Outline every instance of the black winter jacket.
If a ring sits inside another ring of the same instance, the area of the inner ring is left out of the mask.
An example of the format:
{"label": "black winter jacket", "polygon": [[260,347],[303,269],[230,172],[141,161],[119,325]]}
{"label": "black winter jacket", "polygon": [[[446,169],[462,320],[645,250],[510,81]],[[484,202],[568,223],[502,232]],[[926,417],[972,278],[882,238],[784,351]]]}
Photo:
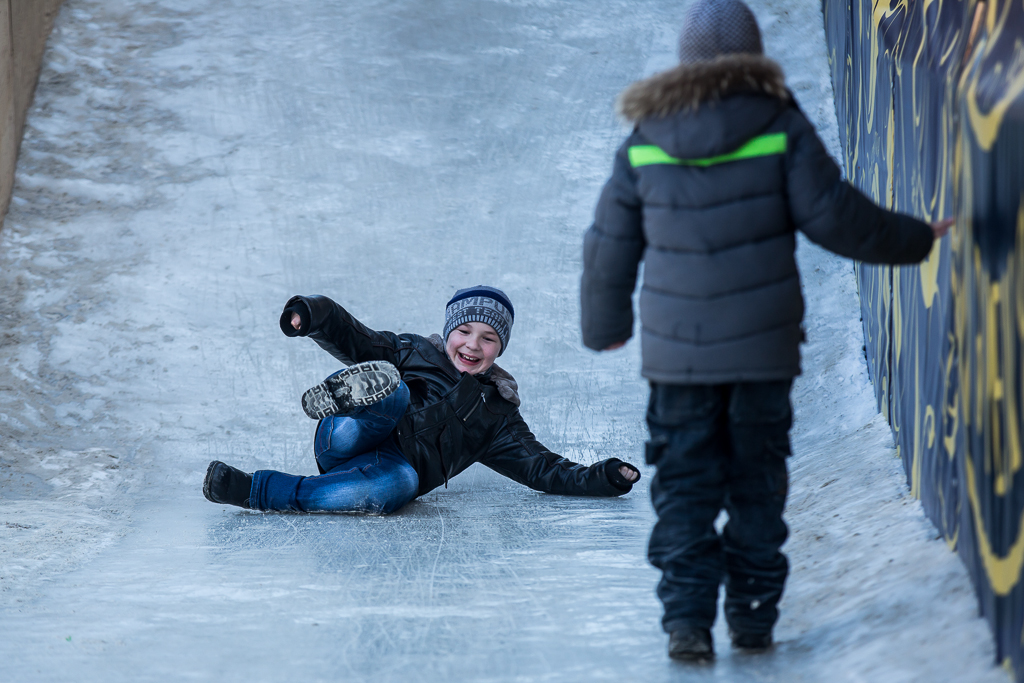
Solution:
{"label": "black winter jacket", "polygon": [[[459,372],[449,360],[437,335],[434,340],[413,334],[398,334],[368,329],[337,303],[324,296],[295,296],[287,302],[281,322],[282,331],[289,336],[308,336],[343,364],[384,359],[397,367],[410,392],[410,405],[398,424],[395,435],[404,455],[419,476],[419,496],[429,492],[477,462],[537,491],[555,494],[599,496],[620,496],[632,488],[617,471],[622,461],[612,458],[588,467],[570,461],[548,450],[535,439],[519,412],[515,379],[496,366],[479,377]],[[304,323],[298,332],[289,324],[291,310],[299,313]]]}
{"label": "black winter jacket", "polygon": [[845,181],[806,118],[792,101],[778,65],[763,56],[733,55],[713,61],[683,65],[630,86],[619,99],[620,113],[637,126],[616,155],[612,177],[602,191],[593,224],[585,236],[581,296],[583,341],[597,351],[632,336],[632,296],[641,259],[645,263],[640,299],[643,375],[653,381],[672,384],[706,384],[787,379],[799,374],[804,307],[795,257],[795,229],[834,253],[871,263],[917,263],[929,254],[933,239],[930,226],[914,218],[881,209]]}

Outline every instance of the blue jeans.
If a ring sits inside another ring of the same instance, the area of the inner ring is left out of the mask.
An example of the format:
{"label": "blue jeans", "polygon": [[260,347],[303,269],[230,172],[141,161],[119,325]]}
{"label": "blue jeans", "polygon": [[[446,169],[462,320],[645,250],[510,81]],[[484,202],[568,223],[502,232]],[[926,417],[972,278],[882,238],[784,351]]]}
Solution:
{"label": "blue jeans", "polygon": [[[650,538],[648,553],[651,563],[663,572],[657,593],[664,606],[663,627],[668,633],[683,627],[711,628],[716,616],[719,585],[725,583],[725,617],[732,631],[754,634],[770,633],[778,617],[777,607],[789,568],[781,549],[788,532],[782,517],[788,486],[786,459],[790,452],[788,433],[792,418],[789,396],[792,380],[714,385],[668,385],[652,383],[647,419],[652,438],[647,447],[647,460],[658,467],[651,485],[652,500],[658,519]],[[714,521],[723,508],[730,515],[721,535],[715,530]]]}
{"label": "blue jeans", "polygon": [[320,421],[314,440],[314,452],[321,474],[317,476],[298,476],[270,470],[261,470],[254,473],[250,501],[252,509],[267,511],[324,512],[366,512],[386,514],[396,511],[416,497],[419,484],[418,475],[402,454],[393,433],[398,420],[405,414],[409,401],[409,390],[403,381],[392,395],[349,416],[331,416]]}

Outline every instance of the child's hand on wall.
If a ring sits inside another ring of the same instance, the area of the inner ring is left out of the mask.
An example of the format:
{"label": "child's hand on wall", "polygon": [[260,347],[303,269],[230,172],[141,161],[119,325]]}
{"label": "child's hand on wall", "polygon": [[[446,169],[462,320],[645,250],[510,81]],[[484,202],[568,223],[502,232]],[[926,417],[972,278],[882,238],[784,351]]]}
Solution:
{"label": "child's hand on wall", "polygon": [[301,330],[301,318],[298,313],[293,313],[290,322],[292,326],[295,330]]}
{"label": "child's hand on wall", "polygon": [[624,341],[612,344],[607,347],[602,350],[604,351],[611,351],[619,349],[625,346],[626,342]]}
{"label": "child's hand on wall", "polygon": [[940,239],[946,235],[951,227],[955,222],[955,218],[948,218],[943,220],[931,223],[930,225],[935,239]]}

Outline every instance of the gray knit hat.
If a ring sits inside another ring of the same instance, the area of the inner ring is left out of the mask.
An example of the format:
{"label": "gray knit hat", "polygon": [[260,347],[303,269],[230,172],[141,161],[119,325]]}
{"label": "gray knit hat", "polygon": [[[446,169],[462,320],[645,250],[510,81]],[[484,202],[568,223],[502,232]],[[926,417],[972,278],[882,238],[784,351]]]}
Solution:
{"label": "gray knit hat", "polygon": [[492,327],[499,336],[501,343],[500,356],[507,347],[514,318],[514,312],[511,302],[502,290],[484,285],[479,285],[474,287],[458,290],[446,306],[446,319],[442,338],[446,344],[448,336],[457,327],[468,322],[482,322]]}
{"label": "gray knit hat", "polygon": [[679,40],[679,56],[682,63],[711,60],[721,55],[739,53],[763,54],[760,32],[755,18],[749,7],[740,0],[694,0],[687,10]]}

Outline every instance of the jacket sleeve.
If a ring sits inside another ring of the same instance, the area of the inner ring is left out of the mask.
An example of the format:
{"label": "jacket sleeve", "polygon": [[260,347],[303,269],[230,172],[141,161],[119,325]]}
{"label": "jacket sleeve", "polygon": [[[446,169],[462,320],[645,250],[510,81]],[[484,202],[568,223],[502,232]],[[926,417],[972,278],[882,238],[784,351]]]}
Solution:
{"label": "jacket sleeve", "polygon": [[619,463],[617,459],[605,460],[588,467],[570,461],[550,451],[537,441],[516,409],[508,417],[508,421],[495,438],[482,462],[487,467],[509,478],[534,490],[550,494],[611,497],[623,495],[631,490],[631,485],[621,488],[612,483],[607,475],[607,464],[612,461]]}
{"label": "jacket sleeve", "polygon": [[911,216],[880,208],[861,192],[842,179],[839,168],[825,149],[810,123],[796,108],[790,110],[791,121],[787,159],[787,190],[791,213],[796,226],[817,244],[840,255],[870,263],[909,264],[918,263],[928,255],[932,246],[933,234],[929,225]]}
{"label": "jacket sleeve", "polygon": [[628,161],[628,140],[617,152],[611,177],[604,186],[598,202],[594,222],[584,236],[583,271],[581,286],[581,320],[583,343],[590,349],[601,350],[614,343],[626,341],[632,335],[633,325],[632,293],[635,288],[639,263],[643,256],[645,244],[642,228],[642,210],[636,187],[636,176]]}
{"label": "jacket sleeve", "polygon": [[[399,340],[396,334],[372,330],[361,323],[339,304],[324,296],[293,296],[286,304],[281,320],[281,329],[288,336],[307,336],[315,341],[321,348],[346,365],[371,360],[383,360],[399,365],[397,350],[399,346]],[[300,330],[295,330],[286,321],[292,311],[298,313],[303,321]]]}

